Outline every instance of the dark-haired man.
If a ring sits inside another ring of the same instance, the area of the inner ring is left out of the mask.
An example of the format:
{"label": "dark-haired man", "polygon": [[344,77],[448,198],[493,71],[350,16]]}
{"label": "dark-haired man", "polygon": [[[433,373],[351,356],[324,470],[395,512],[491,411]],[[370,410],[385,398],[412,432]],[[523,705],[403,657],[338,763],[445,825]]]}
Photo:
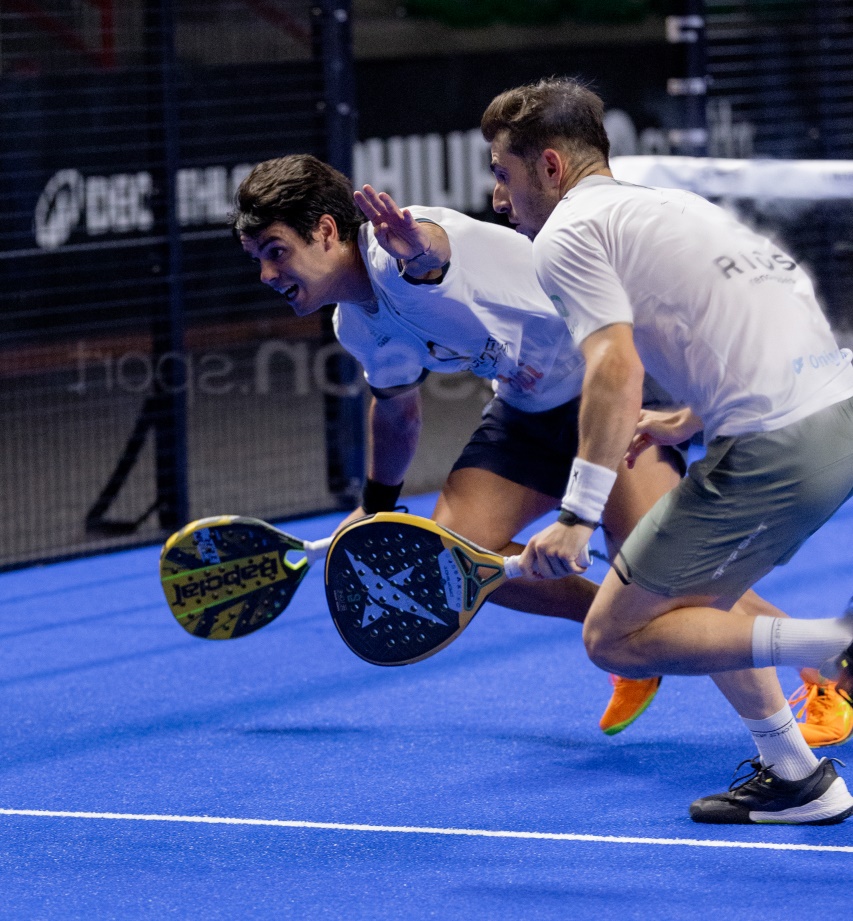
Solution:
{"label": "dark-haired man", "polygon": [[[259,263],[261,281],[278,291],[297,315],[307,315],[330,303],[337,304],[334,320],[338,340],[362,364],[371,392],[368,473],[362,504],[349,518],[394,508],[418,443],[421,423],[419,386],[429,373],[468,371],[493,381],[495,396],[442,488],[433,518],[480,545],[507,554],[521,551],[513,539],[523,528],[558,506],[576,447],[578,397],[584,364],[563,322],[541,290],[532,269],[530,243],[507,228],[481,222],[449,209],[418,207],[404,210],[369,186],[354,194],[348,178],[312,156],[292,155],[260,163],[239,187],[232,226],[246,252]],[[647,453],[632,471],[622,469],[603,517],[609,550],[615,550],[645,510],[678,481],[685,466],[679,452],[665,447]],[[519,610],[583,621],[597,586],[588,580],[572,575],[553,584],[531,579],[509,582],[490,597],[496,603]],[[660,682],[653,676],[639,681],[616,679],[612,697],[600,726],[609,735],[624,729],[649,705]]]}
{"label": "dark-haired man", "polygon": [[[483,134],[492,146],[493,206],[533,241],[533,260],[541,286],[563,316],[586,361],[579,421],[580,440],[559,519],[529,541],[521,561],[525,573],[560,579],[582,569],[579,561],[625,457],[635,461],[647,445],[674,443],[704,428],[707,454],[641,521],[623,545],[590,608],[583,636],[592,661],[622,675],[711,674],[752,732],[759,751],[752,773],[729,792],[696,800],[690,811],[697,822],[825,824],[839,822],[853,812],[853,798],[827,758],[819,762],[805,744],[777,682],[747,694],[742,670],[784,665],[831,670],[847,697],[853,689],[853,617],[807,621],[775,616],[743,617],[738,602],[761,576],[789,559],[853,492],[853,373],[849,353],[840,350],[817,303],[810,280],[791,257],[702,198],[682,191],[636,187],[616,181],[610,173],[601,99],[575,80],[552,79],[505,92],[492,101],[482,119]],[[687,405],[677,413],[640,417],[644,368]]]}

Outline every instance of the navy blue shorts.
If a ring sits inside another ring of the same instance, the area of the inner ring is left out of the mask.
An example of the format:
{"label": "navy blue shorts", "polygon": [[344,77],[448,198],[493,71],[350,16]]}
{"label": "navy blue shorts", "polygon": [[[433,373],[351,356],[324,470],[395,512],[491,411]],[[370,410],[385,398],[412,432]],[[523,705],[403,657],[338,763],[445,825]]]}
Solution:
{"label": "navy blue shorts", "polygon": [[[547,411],[535,413],[519,410],[496,397],[489,402],[484,409],[480,426],[474,432],[452,469],[473,468],[484,469],[511,481],[559,500],[564,495],[570,470],[578,448],[578,420],[580,397]],[[667,450],[683,476],[687,467],[687,444]],[[666,404],[659,397],[660,391],[655,392],[647,385],[644,394],[646,408],[660,408]]]}

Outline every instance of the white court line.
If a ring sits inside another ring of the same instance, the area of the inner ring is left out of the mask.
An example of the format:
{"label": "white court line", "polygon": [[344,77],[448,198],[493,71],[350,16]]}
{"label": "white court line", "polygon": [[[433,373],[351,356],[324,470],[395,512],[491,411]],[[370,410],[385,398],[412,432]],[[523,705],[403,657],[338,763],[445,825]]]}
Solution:
{"label": "white court line", "polygon": [[760,849],[779,851],[807,851],[853,853],[853,846],[818,845],[765,842],[748,842],[675,838],[661,838],[499,830],[331,823],[290,820],[174,815],[109,813],[66,811],[14,809],[0,808],[0,815],[13,816],[90,819],[122,821],[142,821],[221,825],[255,826],[383,833],[434,835],[516,839],[672,846]]}

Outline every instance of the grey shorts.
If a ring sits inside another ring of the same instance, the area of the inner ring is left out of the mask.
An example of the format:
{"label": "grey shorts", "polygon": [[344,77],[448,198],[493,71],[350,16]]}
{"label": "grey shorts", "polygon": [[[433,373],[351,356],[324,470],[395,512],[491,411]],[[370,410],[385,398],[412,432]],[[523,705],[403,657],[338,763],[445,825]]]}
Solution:
{"label": "grey shorts", "polygon": [[704,458],[691,464],[686,477],[642,518],[619,552],[614,568],[621,579],[663,596],[712,595],[732,602],[770,570],[787,562],[805,541],[853,494],[853,398],[829,407],[777,431],[712,440]]}
{"label": "grey shorts", "polygon": [[[578,450],[578,420],[579,398],[548,411],[532,413],[517,409],[496,397],[484,408],[481,424],[473,434],[452,469],[475,468],[488,470],[511,481],[553,497],[557,500],[561,499],[565,491],[571,466]],[[650,409],[672,404],[667,395],[648,377],[644,392],[644,406]],[[681,475],[687,470],[687,444],[666,450]]]}

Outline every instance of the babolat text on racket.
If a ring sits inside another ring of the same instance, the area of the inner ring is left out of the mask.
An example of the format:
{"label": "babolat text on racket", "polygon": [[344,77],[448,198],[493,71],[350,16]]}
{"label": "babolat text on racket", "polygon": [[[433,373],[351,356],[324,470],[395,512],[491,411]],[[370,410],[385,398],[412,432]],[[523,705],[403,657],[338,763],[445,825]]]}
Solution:
{"label": "babolat text on racket", "polygon": [[404,665],[429,657],[449,644],[465,629],[484,602],[507,579],[520,575],[517,556],[506,558],[483,549],[430,520],[399,512],[385,512],[355,521],[337,533],[327,555],[325,571],[326,594],[333,620],[346,645],[362,659],[377,665]]}
{"label": "babolat text on racket", "polygon": [[[219,516],[192,521],[165,541],[160,558],[160,578],[167,602],[178,623],[193,636],[209,639],[234,639],[251,633],[272,622],[286,609],[311,564],[324,556],[332,538],[313,542],[300,540],[258,519],[235,516]],[[299,555],[295,562],[288,558],[288,554]]]}

